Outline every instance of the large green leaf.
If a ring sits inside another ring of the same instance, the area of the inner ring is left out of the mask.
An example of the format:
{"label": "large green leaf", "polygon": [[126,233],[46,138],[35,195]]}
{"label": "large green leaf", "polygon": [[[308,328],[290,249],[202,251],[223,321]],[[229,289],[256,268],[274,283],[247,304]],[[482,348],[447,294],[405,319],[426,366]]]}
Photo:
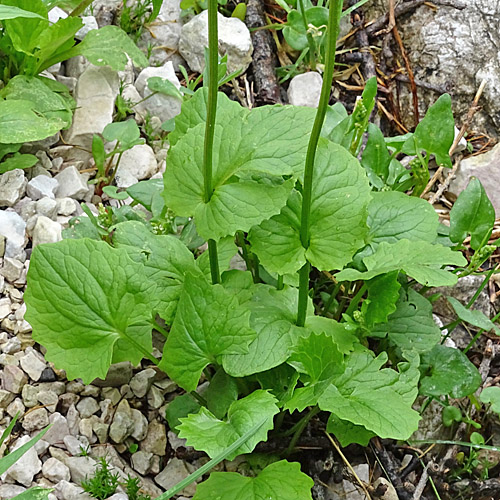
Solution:
{"label": "large green leaf", "polygon": [[286,363],[267,371],[259,373],[255,377],[261,386],[262,389],[270,391],[278,400],[278,406],[282,407],[291,397],[298,381],[299,377],[299,373],[292,367]]}
{"label": "large green leaf", "polygon": [[322,270],[341,269],[349,262],[354,254],[363,244],[366,233],[366,206],[370,198],[370,190],[366,175],[356,159],[343,147],[320,138],[316,155],[312,194],[310,222],[310,241],[307,250],[302,245],[300,239],[301,198],[299,193],[294,191],[290,197],[286,207],[277,215],[250,230],[249,239],[252,244],[252,250],[258,255],[261,262],[269,271],[285,274],[294,272],[301,268],[307,259],[314,266]]}
{"label": "large green leaf", "polygon": [[417,151],[425,150],[429,155],[434,154],[438,165],[442,165],[452,168],[451,160],[448,153],[454,139],[454,120],[451,105],[451,98],[449,94],[443,94],[428,110],[425,116],[417,126],[413,136],[406,141],[403,147],[402,152],[409,154],[416,154]]}
{"label": "large green leaf", "polygon": [[364,352],[355,352],[346,358],[345,371],[340,375],[335,377],[332,383],[319,398],[318,403],[321,409],[335,414],[338,418],[364,427],[368,430],[383,438],[406,439],[417,429],[420,415],[410,407],[417,395],[418,371],[412,370],[412,379],[389,368],[381,368],[387,362],[387,353],[382,353],[376,358],[368,351]]}
{"label": "large green leaf", "polygon": [[37,157],[33,155],[29,154],[21,154],[17,153],[12,156],[0,162],[0,174],[16,169],[26,169],[31,167],[35,165],[39,161]]}
{"label": "large green leaf", "polygon": [[66,53],[66,58],[82,55],[86,57],[92,64],[99,66],[108,65],[114,70],[119,71],[124,69],[128,61],[127,54],[137,67],[144,67],[148,66],[148,61],[141,51],[127,34],[117,26],[109,25],[96,30],[91,30],[80,43]]}
{"label": "large green leaf", "polygon": [[370,335],[381,337],[387,335],[391,343],[404,350],[409,350],[413,349],[417,352],[425,352],[431,350],[437,343],[441,337],[441,333],[439,328],[434,321],[432,315],[432,306],[428,300],[410,287],[407,298],[403,293],[397,305],[396,311],[390,315],[386,323],[377,325],[371,332]]}
{"label": "large green leaf", "polygon": [[265,421],[258,431],[226,459],[231,460],[242,453],[251,453],[258,443],[267,439],[267,432],[273,428],[273,418],[279,411],[276,398],[266,391],[256,390],[248,396],[232,403],[229,408],[226,420],[217,419],[210,411],[202,407],[199,412],[180,419],[181,423],[178,427],[180,437],[186,439],[189,446],[193,446],[195,449],[204,451],[212,458],[220,453],[231,444],[264,419]]}
{"label": "large green leaf", "polygon": [[0,20],[14,19],[19,18],[34,18],[43,19],[45,18],[35,12],[27,11],[20,8],[14,6],[0,5]]}
{"label": "large green leaf", "polygon": [[225,370],[233,376],[241,377],[268,370],[281,364],[287,360],[290,355],[291,349],[304,329],[296,326],[296,314],[297,290],[288,287],[283,290],[279,291],[272,287],[262,285],[256,290],[249,305],[251,310],[250,325],[256,332],[257,336],[248,347],[248,352],[240,354],[227,354],[223,357]]}
{"label": "large green leaf", "polygon": [[398,270],[404,271],[408,275],[423,285],[430,286],[451,286],[457,283],[457,277],[452,273],[441,268],[442,266],[449,265],[461,266],[466,265],[467,261],[461,253],[453,251],[449,248],[439,245],[434,245],[424,241],[412,241],[403,238],[395,243],[381,242],[375,252],[362,260],[368,271],[360,271],[353,269],[346,269],[336,274],[336,278],[340,281],[354,281],[360,279],[368,280],[383,274]]}
{"label": "large green leaf", "polygon": [[288,363],[302,374],[301,379],[304,383],[304,387],[296,388],[291,399],[286,403],[285,408],[291,411],[295,410],[302,411],[308,406],[317,404],[319,398],[326,390],[335,376],[341,374],[345,368],[343,360],[343,356],[338,350],[331,337],[324,334],[315,334],[313,333],[308,336],[300,338]]}
{"label": "large green leaf", "polygon": [[226,374],[223,369],[219,369],[210,381],[209,387],[207,389],[204,393],[204,397],[207,402],[207,409],[220,419],[224,418],[229,408],[233,402],[237,400],[238,396],[238,385],[236,379]]}
{"label": "large green leaf", "polygon": [[1,0],[4,7],[16,7],[25,11],[31,12],[38,15],[31,18],[16,18],[6,19],[2,22],[6,33],[10,39],[15,50],[25,54],[29,57],[38,43],[39,38],[41,34],[49,25],[47,10],[45,6],[41,0]]}
{"label": "large green leaf", "polygon": [[495,221],[495,210],[484,189],[479,179],[472,178],[467,187],[458,197],[450,212],[450,239],[455,243],[461,244],[468,235],[471,234],[471,246],[474,250],[478,250],[482,245],[486,244],[491,234]]}
{"label": "large green leaf", "polygon": [[176,120],[176,126],[190,132],[178,137],[169,151],[165,176],[165,197],[167,206],[180,216],[194,216],[198,232],[202,237],[215,239],[234,234],[238,229],[245,230],[278,213],[284,205],[293,185],[293,179],[283,181],[283,175],[299,177],[302,172],[313,113],[311,109],[285,106],[266,106],[249,110],[231,102],[226,96],[219,94],[217,119],[215,129],[213,168],[213,195],[207,204],[204,200],[203,165],[203,151],[205,123],[197,123],[205,113],[203,95],[194,97],[195,101],[191,106],[185,105],[187,117]]}
{"label": "large green leaf", "polygon": [[243,476],[237,473],[225,472],[213,472],[208,480],[198,485],[193,500],[237,500],[312,500],[311,489],[314,483],[310,477],[300,471],[300,465],[296,463],[291,463],[283,460],[269,465],[254,478]]}
{"label": "large green leaf", "polygon": [[112,361],[128,360],[135,364],[152,351],[150,298],[155,295],[156,286],[145,278],[144,266],[131,260],[125,250],[112,248],[108,244],[87,239],[73,240],[69,239],[57,243],[37,246],[32,254],[28,276],[28,287],[24,296],[27,306],[26,318],[33,327],[33,338],[47,349],[46,357],[58,367],[66,370],[69,380],[78,377],[89,383],[97,377],[104,378]]}
{"label": "large green leaf", "polygon": [[143,264],[145,276],[156,284],[156,294],[151,299],[151,309],[155,308],[160,315],[168,324],[172,323],[182,289],[185,273],[196,271],[193,254],[176,237],[169,235],[153,235],[143,223],[134,221],[129,221],[118,224],[113,234],[113,242],[116,247],[125,249],[133,260]]}
{"label": "large green leaf", "polygon": [[0,143],[8,144],[17,142],[19,143],[42,140],[58,132],[66,126],[66,122],[57,117],[50,119],[39,113],[34,102],[27,100],[16,100],[0,101]]}
{"label": "large green leaf", "polygon": [[179,301],[176,316],[164,348],[164,352],[160,367],[175,381],[187,391],[196,389],[202,371],[208,364],[219,361],[223,354],[242,354],[248,351],[248,345],[254,338],[256,334],[249,326],[250,311],[245,307],[240,305],[237,298],[228,292],[220,285],[212,285],[207,282],[203,275],[187,273]]}
{"label": "large green leaf", "polygon": [[481,382],[481,377],[477,369],[460,350],[440,345],[436,345],[430,352],[423,354],[421,363],[424,374],[421,379],[420,388],[421,393],[428,396],[435,396],[448,395],[454,398],[458,398],[465,397],[475,392]]}
{"label": "large green leaf", "polygon": [[377,192],[372,194],[373,198],[368,207],[368,224],[369,230],[367,241],[375,248],[376,244],[383,241],[394,243],[402,239],[414,241],[424,241],[432,243],[437,239],[438,216],[432,206],[425,200],[415,197],[410,197],[403,193],[386,191],[388,192]]}
{"label": "large green leaf", "polygon": [[[67,88],[56,82],[50,83],[48,79],[44,78],[19,75],[11,79],[5,88],[0,92],[0,96],[9,101],[19,100],[33,103],[33,110],[38,116],[45,117],[48,122],[56,124],[62,129],[68,128],[71,124],[73,115],[72,100],[67,92]],[[53,88],[59,89],[60,93],[53,90]]]}
{"label": "large green leaf", "polygon": [[56,23],[52,24],[41,33],[35,54],[35,61],[30,61],[29,69],[27,68],[30,74],[34,76],[53,65],[65,60],[65,53],[73,47],[75,43],[75,35],[83,25],[83,20],[79,17],[69,17],[67,18],[59,19]]}

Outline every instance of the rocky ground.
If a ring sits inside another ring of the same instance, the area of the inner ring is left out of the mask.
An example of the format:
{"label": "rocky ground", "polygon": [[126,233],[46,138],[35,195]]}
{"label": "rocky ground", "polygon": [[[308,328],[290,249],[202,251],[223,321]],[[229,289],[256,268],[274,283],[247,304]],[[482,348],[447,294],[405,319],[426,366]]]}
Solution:
{"label": "rocky ground", "polygon": [[[42,347],[32,341],[30,324],[24,319],[23,295],[31,250],[39,244],[58,241],[71,218],[83,213],[80,204],[84,201],[97,215],[99,203],[110,201],[94,193],[94,185],[88,183],[95,171],[90,152],[92,136],[112,122],[118,95],[134,104],[133,113],[146,138],[146,144],[135,146],[123,155],[116,181],[117,187],[126,188],[143,179],[161,178],[168,146],[160,131],[160,124],[180,113],[180,103],[175,98],[159,95],[144,100],[151,92],[145,83],[150,76],[168,78],[178,89],[181,84],[178,71],[180,62],[195,72],[203,71],[203,50],[207,27],[206,12],[190,21],[182,17],[178,0],[165,0],[159,18],[141,34],[138,44],[150,53],[151,66],[140,71],[130,66],[121,73],[90,65],[81,57],[51,68],[46,75],[68,85],[78,104],[71,129],[41,142],[25,145],[23,150],[35,154],[40,162],[28,171],[16,170],[0,175],[0,430],[4,429],[16,413],[21,414],[8,447],[17,448],[50,423],[52,427],[40,442],[0,478],[0,499],[8,499],[35,485],[54,488],[50,500],[73,500],[90,498],[80,487],[81,480],[93,474],[99,457],[106,456],[122,479],[130,476],[140,478],[143,492],[155,497],[201,465],[205,459],[186,450],[184,444],[166,425],[165,410],[177,390],[176,385],[151,365],[133,366],[128,363],[114,365],[106,378],[86,386],[78,380],[68,381],[64,373],[45,361]],[[500,145],[485,153],[462,160],[449,190],[451,200],[462,189],[471,175],[479,176],[500,214],[500,197],[497,186],[500,179]],[[429,9],[419,12],[419,17],[432,16],[437,32],[413,33],[414,20],[402,19],[402,31],[412,48],[411,36],[418,36],[430,56],[437,57],[437,68],[453,69],[453,77],[461,78],[452,62],[442,62],[437,30],[447,13],[452,27],[472,29],[472,18],[466,23],[467,12],[444,6],[437,13]],[[248,28],[240,20],[221,17],[220,48],[228,54],[228,69],[247,68],[252,62],[252,41]],[[475,74],[476,79],[487,78],[490,83],[485,93],[489,116],[478,121],[479,130],[492,137],[498,134],[500,108],[494,94],[500,87],[500,71],[493,61],[500,53],[491,55],[491,63]],[[497,44],[489,27],[493,19],[498,27],[500,11],[486,0],[475,0],[469,9],[479,9],[483,30],[468,38],[470,55],[448,53],[469,67],[468,57],[485,44]],[[277,99],[300,105],[316,106],[321,83],[319,73],[310,72],[294,78]],[[115,22],[120,0],[95,0],[91,14],[83,19],[89,28]],[[344,479],[325,487],[319,479],[316,489],[317,498],[355,500],[362,498],[351,481]],[[456,118],[461,123],[475,91],[471,66],[465,75],[467,85],[456,85],[457,100],[461,107]],[[246,103],[253,103],[252,87],[255,80],[251,67],[249,75],[241,78],[234,96]],[[422,436],[442,436],[439,417],[423,423]],[[372,464],[364,460],[355,470],[360,478],[369,483]],[[478,283],[468,280],[457,287],[456,293],[470,297]],[[481,308],[489,316],[495,301],[486,290],[481,297]],[[484,378],[493,378],[499,362],[495,350]],[[316,462],[318,478],[332,453]],[[433,65],[432,84],[443,84]],[[459,330],[453,340],[461,347],[461,335],[471,335]],[[128,498],[120,487],[112,500]],[[384,498],[393,500],[398,497],[390,487]],[[184,493],[184,499],[195,494],[192,485]],[[65,13],[54,8],[51,14],[55,19]],[[442,321],[446,323],[446,311],[438,311]],[[500,435],[496,435],[493,444],[500,445]]]}

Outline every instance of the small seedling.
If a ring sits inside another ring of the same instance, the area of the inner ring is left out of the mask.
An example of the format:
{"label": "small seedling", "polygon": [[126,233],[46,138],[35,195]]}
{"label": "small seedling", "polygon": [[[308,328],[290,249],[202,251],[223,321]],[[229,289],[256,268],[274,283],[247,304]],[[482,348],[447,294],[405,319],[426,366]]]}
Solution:
{"label": "small seedling", "polygon": [[119,475],[112,473],[109,465],[105,457],[100,457],[96,468],[95,475],[91,478],[83,480],[81,484],[85,492],[89,493],[89,495],[100,500],[105,500],[110,496],[114,494],[119,484]]}

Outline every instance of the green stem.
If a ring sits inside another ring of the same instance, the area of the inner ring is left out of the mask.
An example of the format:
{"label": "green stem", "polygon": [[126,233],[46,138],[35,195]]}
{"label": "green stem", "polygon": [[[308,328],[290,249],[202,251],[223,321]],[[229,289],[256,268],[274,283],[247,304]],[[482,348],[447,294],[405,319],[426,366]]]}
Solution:
{"label": "green stem", "polygon": [[[330,96],[335,60],[336,42],[338,35],[340,18],[343,2],[342,0],[331,0],[329,8],[329,19],[326,46],[326,60],[320,99],[307,150],[304,177],[300,235],[301,243],[304,249],[308,249],[310,237],[310,217],[312,194],[312,186],[314,167],[315,155]],[[297,326],[304,326],[306,317],[309,280],[310,265],[307,261],[299,273],[299,299],[297,321]]]}
{"label": "green stem", "polygon": [[351,301],[345,313],[348,316],[352,316],[352,315],[354,311],[357,307],[367,289],[367,285],[363,284],[358,291]]}
{"label": "green stem", "polygon": [[341,287],[341,283],[336,283],[332,292],[325,305],[324,306],[322,315],[325,316],[328,312],[334,301]]}
{"label": "green stem", "polygon": [[284,286],[283,275],[279,274],[277,278],[277,288],[278,290],[282,290]]}
{"label": "green stem", "polygon": [[309,27],[307,19],[306,11],[304,5],[304,0],[299,0],[300,8],[303,21],[304,27],[309,48],[310,67],[314,72],[316,69],[316,46],[312,35],[309,30]]}
{"label": "green stem", "polygon": [[[217,0],[208,0],[208,23],[209,58],[207,71],[208,73],[208,96],[206,126],[205,131],[203,163],[204,189],[204,202],[209,203],[213,193],[212,177],[213,165],[213,149],[217,103],[218,81],[218,45]],[[212,283],[220,283],[220,276],[218,263],[217,248],[216,241],[209,239],[208,244],[209,257]]]}
{"label": "green stem", "polygon": [[154,319],[152,321],[152,325],[153,329],[157,331],[162,334],[165,338],[168,338],[169,334],[169,332],[163,327]]}
{"label": "green stem", "polygon": [[82,0],[78,6],[68,15],[71,17],[76,17],[83,13],[88,6],[94,1],[92,0]]}
{"label": "green stem", "polygon": [[316,405],[302,418],[294,428],[296,428],[295,432],[283,456],[289,456],[293,451],[300,437],[307,426],[309,422],[314,416],[320,412],[320,410]]}

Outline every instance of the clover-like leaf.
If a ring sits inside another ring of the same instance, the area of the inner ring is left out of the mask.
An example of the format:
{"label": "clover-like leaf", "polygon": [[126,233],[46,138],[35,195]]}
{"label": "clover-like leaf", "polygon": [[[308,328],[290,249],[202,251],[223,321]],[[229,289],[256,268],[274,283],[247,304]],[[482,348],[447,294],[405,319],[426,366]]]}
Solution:
{"label": "clover-like leaf", "polygon": [[203,275],[187,273],[185,278],[174,321],[165,346],[160,366],[167,374],[183,388],[188,391],[196,389],[202,371],[208,364],[218,361],[225,354],[243,354],[248,352],[248,345],[255,338],[256,332],[249,327],[250,310],[246,307],[240,305],[237,298],[225,290],[222,285],[210,285]]}
{"label": "clover-like leaf", "polygon": [[226,500],[261,500],[265,499],[280,500],[312,500],[311,489],[314,484],[313,479],[300,471],[300,464],[283,460],[269,465],[255,477],[246,477],[237,473],[227,472],[213,472],[208,480],[198,485],[193,500],[218,500],[222,498]]}
{"label": "clover-like leaf", "polygon": [[156,294],[151,299],[151,306],[168,324],[172,323],[181,293],[186,272],[196,272],[193,254],[176,237],[169,235],[153,235],[143,223],[134,221],[128,221],[118,224],[113,234],[113,244],[118,248],[123,248],[133,260],[143,264],[144,275],[156,284]]}
{"label": "clover-like leaf", "polygon": [[414,241],[424,241],[432,243],[437,239],[438,216],[433,207],[425,200],[394,191],[372,193],[372,201],[368,205],[368,216],[367,223],[370,229],[366,240],[374,247],[379,243],[384,241],[394,243],[402,239]]}
{"label": "clover-like leaf", "polygon": [[495,412],[500,414],[500,387],[496,386],[491,386],[482,390],[480,397],[481,402],[485,404],[491,404],[491,410]]}
{"label": "clover-like leaf", "polygon": [[471,236],[471,246],[474,250],[478,250],[482,245],[486,244],[491,233],[495,222],[495,210],[484,189],[479,179],[473,177],[465,190],[461,192],[452,208],[450,212],[450,239],[455,243],[462,243],[469,233]]}
{"label": "clover-like leaf", "polygon": [[403,293],[396,307],[396,311],[390,315],[386,323],[378,324],[370,333],[370,335],[381,337],[387,335],[390,342],[395,345],[404,350],[409,350],[413,349],[417,352],[425,352],[431,350],[437,343],[441,337],[441,333],[439,328],[434,321],[432,315],[432,305],[427,299],[414,290],[409,288],[407,297]]}
{"label": "clover-like leaf", "polygon": [[413,389],[408,379],[401,383],[400,378],[405,374],[400,374],[394,370],[381,367],[387,362],[387,354],[383,353],[375,358],[371,352],[367,351],[353,352],[345,361],[345,371],[340,375],[336,376],[318,400],[319,407],[323,410],[332,412],[340,419],[361,426],[383,438],[406,439],[417,429],[420,415],[410,407],[417,394],[415,379]]}
{"label": "clover-like leaf", "polygon": [[199,90],[193,104],[183,106],[187,116],[176,121],[176,126],[190,132],[175,136],[174,144],[169,151],[164,179],[166,188],[165,195],[166,205],[180,216],[194,216],[198,233],[206,239],[212,238],[217,239],[233,234],[238,230],[245,230],[278,213],[285,204],[293,185],[293,179],[283,181],[283,176],[299,177],[302,172],[313,113],[311,109],[285,106],[266,106],[249,110],[231,102],[225,95],[218,94],[218,111],[215,129],[212,187],[213,193],[210,201],[205,203],[203,175],[203,151],[205,123],[200,121],[204,114],[204,90]]}
{"label": "clover-like leaf", "polygon": [[133,261],[125,250],[112,248],[106,243],[87,239],[68,240],[36,247],[31,258],[25,299],[27,306],[26,318],[33,327],[33,338],[47,349],[46,357],[58,367],[65,370],[69,379],[80,377],[86,384],[98,377],[104,379],[111,363],[128,360],[135,364],[152,351],[150,298],[155,296],[156,286],[145,278],[144,266]]}
{"label": "clover-like leaf", "polygon": [[256,390],[248,396],[232,403],[229,408],[226,420],[217,419],[210,411],[202,407],[199,412],[180,419],[181,423],[178,427],[180,437],[186,439],[189,446],[193,446],[195,449],[204,451],[212,458],[220,453],[251,429],[263,421],[262,425],[255,434],[251,437],[237,450],[226,458],[230,461],[240,454],[252,452],[258,443],[267,439],[267,432],[273,428],[273,418],[279,411],[276,398],[264,390]]}
{"label": "clover-like leaf", "polygon": [[255,227],[249,232],[249,239],[252,244],[252,249],[258,256],[264,267],[270,271],[282,274],[294,272],[301,268],[307,259],[313,265],[321,270],[341,269],[349,262],[356,251],[362,246],[367,232],[366,222],[366,206],[370,198],[370,190],[366,175],[359,163],[345,148],[321,138],[316,155],[312,192],[310,223],[310,241],[307,249],[303,247],[300,238],[301,208],[302,202],[300,193],[293,191],[285,208],[277,215]]}
{"label": "clover-like leaf", "polygon": [[360,279],[368,280],[383,274],[398,270],[402,271],[423,285],[430,286],[451,286],[457,283],[457,277],[448,271],[440,268],[446,265],[464,266],[468,262],[461,253],[453,251],[449,248],[439,245],[434,245],[424,241],[411,241],[403,238],[395,243],[381,242],[374,253],[362,259],[368,271],[360,271],[353,269],[345,269],[334,276],[340,281],[354,281]]}
{"label": "clover-like leaf", "polygon": [[465,397],[475,392],[481,382],[481,378],[477,369],[460,350],[442,345],[436,345],[430,352],[422,354],[422,369],[426,370],[423,375],[420,382],[420,392],[425,395],[430,396],[435,396],[448,395],[454,398],[458,398]]}

